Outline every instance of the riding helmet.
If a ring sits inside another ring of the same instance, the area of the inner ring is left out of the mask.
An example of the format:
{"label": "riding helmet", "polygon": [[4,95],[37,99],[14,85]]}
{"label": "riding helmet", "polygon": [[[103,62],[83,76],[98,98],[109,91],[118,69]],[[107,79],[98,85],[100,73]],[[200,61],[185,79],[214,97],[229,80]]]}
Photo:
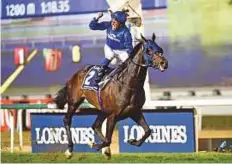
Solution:
{"label": "riding helmet", "polygon": [[116,11],[116,12],[111,14],[111,18],[117,20],[119,23],[124,24],[125,24],[126,20],[127,20],[127,16],[125,12],[120,11]]}

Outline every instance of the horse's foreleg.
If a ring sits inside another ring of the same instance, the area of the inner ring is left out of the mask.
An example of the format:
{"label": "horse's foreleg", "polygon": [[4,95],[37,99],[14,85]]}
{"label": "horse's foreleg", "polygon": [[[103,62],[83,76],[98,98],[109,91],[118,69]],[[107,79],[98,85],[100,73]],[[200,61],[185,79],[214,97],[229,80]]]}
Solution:
{"label": "horse's foreleg", "polygon": [[143,127],[145,133],[142,137],[142,138],[137,141],[138,140],[132,139],[128,140],[128,143],[132,145],[139,146],[141,146],[144,141],[150,136],[151,132],[151,131],[148,125],[145,120],[144,115],[143,117],[142,111],[140,111],[138,112],[133,114],[131,117],[138,125],[142,126],[142,129]]}
{"label": "horse's foreleg", "polygon": [[101,140],[102,142],[106,142],[106,139],[102,133],[102,132],[101,128],[104,121],[107,116],[105,115],[107,114],[101,113],[97,116],[97,117],[93,125],[92,124],[92,128],[97,135]]}
{"label": "horse's foreleg", "polygon": [[[107,116],[106,114],[102,113],[100,113],[96,119],[92,127],[94,131],[104,144],[104,142],[107,142],[107,140],[104,136],[102,132],[102,125],[104,121]],[[103,153],[107,159],[110,159],[111,157],[111,152],[110,147],[107,147],[103,148]],[[90,146],[93,145],[94,145],[92,142]]]}
{"label": "horse's foreleg", "polygon": [[111,115],[107,117],[106,133],[106,136],[105,141],[101,142],[103,143],[97,144],[93,144],[92,148],[97,149],[95,150],[99,150],[103,148],[104,147],[110,146],[112,138],[113,131],[116,123],[115,115]]}

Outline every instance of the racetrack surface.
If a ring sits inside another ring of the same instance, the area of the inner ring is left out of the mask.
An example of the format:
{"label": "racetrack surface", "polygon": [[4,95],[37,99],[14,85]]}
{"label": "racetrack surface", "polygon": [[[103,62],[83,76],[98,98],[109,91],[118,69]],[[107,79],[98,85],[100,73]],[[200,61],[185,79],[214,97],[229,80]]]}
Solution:
{"label": "racetrack surface", "polygon": [[105,159],[101,154],[95,153],[75,153],[71,159],[66,159],[63,153],[43,153],[39,154],[25,153],[2,153],[2,163],[62,163],[70,163],[68,162],[75,163],[117,163],[164,163],[162,162],[177,163],[183,162],[190,163],[202,162],[207,163],[227,163],[232,161],[232,153],[182,153],[178,154],[174,153],[142,153],[144,154],[138,153],[127,153],[112,155],[112,158],[109,160]]}

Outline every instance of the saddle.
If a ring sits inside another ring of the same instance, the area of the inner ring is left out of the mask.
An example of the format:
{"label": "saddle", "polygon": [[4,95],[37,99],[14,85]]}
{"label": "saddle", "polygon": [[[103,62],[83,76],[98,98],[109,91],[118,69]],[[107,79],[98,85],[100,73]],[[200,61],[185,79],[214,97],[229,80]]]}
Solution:
{"label": "saddle", "polygon": [[82,89],[85,89],[97,91],[100,89],[100,90],[104,88],[109,81],[111,80],[115,73],[117,73],[117,68],[109,68],[109,66],[106,70],[105,74],[101,80],[98,84],[96,84],[95,79],[96,79],[101,68],[101,66],[97,65],[95,65],[91,67],[85,76],[82,84]]}

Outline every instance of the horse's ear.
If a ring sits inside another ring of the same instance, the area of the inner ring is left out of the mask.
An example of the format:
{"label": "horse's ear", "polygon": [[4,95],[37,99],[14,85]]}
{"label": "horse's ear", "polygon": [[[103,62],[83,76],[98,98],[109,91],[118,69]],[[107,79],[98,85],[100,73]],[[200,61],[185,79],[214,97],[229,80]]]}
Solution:
{"label": "horse's ear", "polygon": [[156,36],[154,32],[152,36],[152,41],[155,42]]}
{"label": "horse's ear", "polygon": [[140,33],[142,41],[142,42],[146,43],[147,41],[147,39],[141,34]]}

